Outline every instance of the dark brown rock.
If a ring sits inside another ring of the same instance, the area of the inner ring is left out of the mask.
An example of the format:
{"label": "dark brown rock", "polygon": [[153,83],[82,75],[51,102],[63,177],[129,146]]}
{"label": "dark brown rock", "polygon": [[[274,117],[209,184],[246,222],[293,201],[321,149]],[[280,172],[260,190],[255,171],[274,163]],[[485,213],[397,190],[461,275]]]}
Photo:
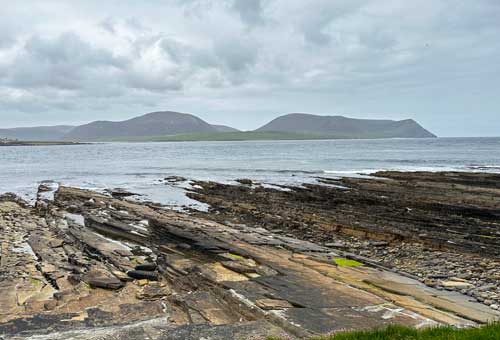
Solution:
{"label": "dark brown rock", "polygon": [[119,289],[123,287],[123,282],[116,277],[110,274],[101,272],[89,272],[83,277],[83,281],[84,281],[88,284],[93,287],[100,288],[115,290]]}
{"label": "dark brown rock", "polygon": [[237,182],[244,185],[252,185],[253,183],[254,182],[250,179],[237,179],[236,182]]}
{"label": "dark brown rock", "polygon": [[127,275],[131,277],[131,278],[138,279],[138,280],[145,279],[153,281],[158,281],[158,273],[154,272],[154,271],[134,270],[127,272]]}
{"label": "dark brown rock", "polygon": [[113,197],[116,198],[122,198],[134,196],[137,196],[138,194],[131,192],[121,188],[116,188],[114,189],[106,191]]}
{"label": "dark brown rock", "polygon": [[154,271],[157,269],[157,265],[154,263],[145,263],[143,264],[137,265],[135,268],[135,270],[140,271]]}

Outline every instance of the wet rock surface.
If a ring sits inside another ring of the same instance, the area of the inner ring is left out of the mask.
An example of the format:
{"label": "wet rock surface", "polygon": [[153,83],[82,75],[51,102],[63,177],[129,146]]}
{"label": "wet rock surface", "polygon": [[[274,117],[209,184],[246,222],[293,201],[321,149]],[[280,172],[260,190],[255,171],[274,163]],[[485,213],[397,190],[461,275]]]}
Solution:
{"label": "wet rock surface", "polygon": [[[347,237],[333,229],[320,239],[315,237],[326,233],[314,224],[304,225],[304,214],[311,212],[309,205],[282,195],[279,191],[262,191],[257,187],[239,187],[200,183],[198,197],[211,203],[214,209],[208,214],[198,216],[168,210],[156,205],[129,201],[75,188],[60,187],[51,195],[40,195],[35,207],[27,206],[12,196],[4,196],[0,202],[0,334],[6,339],[24,339],[34,335],[39,339],[212,339],[264,339],[270,336],[293,338],[303,338],[345,330],[373,328],[389,324],[401,324],[417,327],[445,324],[466,327],[497,320],[500,315],[495,309],[495,284],[485,280],[481,286],[472,278],[454,277],[434,268],[436,289],[423,284],[424,278],[404,276],[378,266],[385,259],[393,262],[394,267],[413,266],[411,261],[402,261],[400,265],[390,251],[396,248],[393,240],[378,240],[372,244],[366,239]],[[288,215],[271,214],[274,204],[268,202],[275,199],[276,203],[290,201],[281,211]],[[406,242],[400,244],[401,252],[430,246]],[[486,296],[480,304],[471,296],[461,294],[465,288]],[[321,211],[324,197],[314,202],[316,217],[324,221]],[[254,191],[268,197],[260,206],[252,202]],[[348,258],[358,258],[355,267],[340,265],[348,262]],[[493,266],[488,275],[497,275]],[[365,249],[373,249],[372,253],[362,254]],[[484,305],[491,300],[491,308]]]}
{"label": "wet rock surface", "polygon": [[108,192],[112,197],[117,198],[124,198],[134,196],[138,196],[138,194],[134,193],[122,188],[115,188],[111,190],[107,190],[107,194]]}

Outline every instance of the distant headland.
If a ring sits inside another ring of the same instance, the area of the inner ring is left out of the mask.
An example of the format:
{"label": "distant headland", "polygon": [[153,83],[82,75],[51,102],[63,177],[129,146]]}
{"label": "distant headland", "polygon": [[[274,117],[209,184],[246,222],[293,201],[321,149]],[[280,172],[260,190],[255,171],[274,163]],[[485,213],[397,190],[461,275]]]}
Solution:
{"label": "distant headland", "polygon": [[349,139],[402,138],[435,138],[436,136],[411,119],[397,121],[393,120],[383,120],[355,119],[342,116],[324,116],[301,113],[296,113],[284,115],[253,131],[242,131],[223,125],[213,125],[191,114],[168,111],[150,113],[123,121],[96,121],[80,126],[69,126],[65,125],[23,128],[0,129],[0,138],[4,138],[7,144],[23,143],[19,141],[40,141],[35,143],[63,141],[67,142],[108,141],[195,141],[282,140]]}
{"label": "distant headland", "polygon": [[62,145],[75,145],[86,144],[84,143],[68,141],[24,141],[15,139],[15,140],[3,138],[0,138],[0,147],[5,146],[41,146]]}

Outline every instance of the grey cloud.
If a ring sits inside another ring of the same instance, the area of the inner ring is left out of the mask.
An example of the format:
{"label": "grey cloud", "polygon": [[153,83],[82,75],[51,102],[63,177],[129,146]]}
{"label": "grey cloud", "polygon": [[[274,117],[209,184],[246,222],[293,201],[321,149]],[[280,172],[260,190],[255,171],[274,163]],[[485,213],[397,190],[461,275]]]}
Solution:
{"label": "grey cloud", "polygon": [[[170,91],[178,91],[182,90],[186,81],[195,71],[195,66],[190,64],[191,57],[193,54],[193,48],[174,39],[161,35],[155,35],[142,37],[134,42],[135,56],[130,67],[124,75],[125,81],[125,85],[135,89],[155,92]],[[149,56],[154,53],[154,57]]]}
{"label": "grey cloud", "polygon": [[371,29],[363,32],[359,32],[358,38],[360,43],[368,48],[375,50],[385,50],[389,49],[393,47],[397,44],[397,38],[390,32],[379,27],[372,27]]}
{"label": "grey cloud", "polygon": [[255,25],[263,22],[264,20],[262,14],[263,9],[262,0],[234,0],[232,7],[239,15],[243,22],[249,25]]}
{"label": "grey cloud", "polygon": [[38,60],[54,64],[62,64],[71,63],[75,65],[87,66],[106,65],[120,68],[124,66],[124,60],[114,57],[110,51],[103,49],[94,47],[80,38],[76,33],[69,32],[61,34],[57,39],[46,39],[36,36],[32,38],[26,43],[25,48],[26,52]]}
{"label": "grey cloud", "polygon": [[108,50],[96,48],[85,42],[76,33],[64,33],[54,39],[48,39],[37,36],[30,38],[26,43],[22,52],[16,61],[14,67],[7,74],[4,81],[7,85],[24,88],[51,87],[62,89],[74,90],[84,87],[93,74],[97,74],[115,69],[123,69],[127,63],[126,59],[114,57]]}
{"label": "grey cloud", "polygon": [[169,38],[163,37],[158,40],[163,50],[166,52],[173,62],[179,64],[184,62],[191,57],[192,53],[192,49],[188,46],[174,39]]}
{"label": "grey cloud", "polygon": [[328,14],[324,14],[314,20],[308,21],[303,23],[301,27],[305,38],[308,41],[320,45],[324,45],[330,43],[331,39],[331,36],[323,31],[324,27],[329,23],[331,19]]}
{"label": "grey cloud", "polygon": [[132,17],[130,17],[125,20],[125,25],[129,28],[138,32],[147,32],[151,31],[150,28],[146,27],[141,21],[136,18]]}
{"label": "grey cloud", "polygon": [[12,46],[15,42],[16,41],[15,38],[14,38],[6,32],[2,31],[0,31],[0,49],[8,48]]}
{"label": "grey cloud", "polygon": [[305,2],[298,8],[299,12],[298,30],[304,35],[305,41],[319,45],[324,45],[329,44],[332,40],[332,32],[328,32],[328,27],[332,22],[346,17],[358,11],[367,0],[339,0],[335,1],[323,0],[317,0],[314,7]]}
{"label": "grey cloud", "polygon": [[159,39],[160,45],[170,60],[176,64],[182,72],[176,72],[179,77],[184,77],[184,79],[178,79],[179,82],[188,82],[191,78],[196,78],[211,87],[219,87],[226,82],[233,83],[242,83],[245,73],[256,63],[258,55],[257,47],[254,41],[242,38],[238,39],[226,38],[215,40],[213,47],[200,48],[196,46],[188,45],[171,38],[163,37]]}
{"label": "grey cloud", "polygon": [[[420,0],[417,7],[404,0],[312,0],[178,0],[137,2],[130,0],[99,2],[95,0],[70,3],[60,0],[50,0],[50,5],[34,6],[29,17],[16,1],[4,6],[9,14],[0,25],[0,115],[2,110],[47,111],[87,110],[96,116],[154,107],[160,109],[167,103],[178,110],[217,112],[237,112],[244,102],[248,112],[255,110],[266,116],[266,111],[306,110],[336,113],[339,108],[346,114],[374,110],[395,116],[411,107],[417,116],[432,120],[432,98],[440,94],[448,101],[439,108],[449,108],[448,118],[471,107],[490,112],[495,111],[492,89],[500,88],[498,60],[500,56],[500,6],[498,0],[455,1]],[[52,11],[59,20],[49,22]],[[436,119],[436,124],[445,124],[446,119]],[[456,95],[445,96],[456,88]],[[9,22],[7,17],[16,17],[15,21]],[[75,33],[64,33],[70,29]]]}
{"label": "grey cloud", "polygon": [[179,7],[183,9],[183,14],[189,17],[191,16],[202,17],[208,11],[212,9],[218,5],[218,3],[212,0],[169,0],[174,4]]}
{"label": "grey cloud", "polygon": [[171,38],[165,37],[161,37],[159,40],[162,48],[172,61],[178,64],[186,64],[193,68],[213,68],[219,66],[216,55],[211,47],[207,48],[201,48],[196,46],[192,46]]}
{"label": "grey cloud", "polygon": [[246,39],[223,39],[215,43],[215,51],[217,55],[222,61],[225,67],[231,72],[240,72],[246,70],[250,67],[255,64],[258,54],[258,47],[253,41]]}
{"label": "grey cloud", "polygon": [[130,17],[124,20],[118,20],[112,17],[108,17],[102,21],[97,25],[101,28],[106,32],[113,35],[120,35],[120,30],[124,28],[137,33],[147,32],[151,32],[150,28],[146,27],[141,21],[134,17]]}
{"label": "grey cloud", "polygon": [[160,75],[156,76],[152,75],[146,75],[140,72],[131,72],[127,77],[127,85],[133,88],[143,90],[160,92],[169,91],[177,91],[182,90],[183,86],[182,79],[177,78],[173,75]]}
{"label": "grey cloud", "polygon": [[116,23],[114,19],[110,17],[108,17],[99,23],[99,26],[107,32],[112,34],[116,34],[116,30],[115,27]]}
{"label": "grey cloud", "polygon": [[472,30],[476,32],[486,29],[487,30],[496,25],[497,27],[500,20],[500,2],[495,0],[483,0],[481,1],[476,1],[465,4],[460,4],[446,7],[446,12],[442,12],[444,16],[446,16],[449,23],[452,27],[463,31]]}
{"label": "grey cloud", "polygon": [[14,17],[8,15],[8,13],[4,13],[0,22],[0,50],[5,49],[11,48],[17,41],[19,37],[21,29],[20,28],[20,24],[16,21]]}
{"label": "grey cloud", "polygon": [[73,103],[69,101],[56,90],[47,90],[37,93],[27,90],[19,90],[14,88],[0,87],[0,110],[9,112],[16,111],[26,113],[36,113],[42,111],[49,110],[70,109],[75,107]]}

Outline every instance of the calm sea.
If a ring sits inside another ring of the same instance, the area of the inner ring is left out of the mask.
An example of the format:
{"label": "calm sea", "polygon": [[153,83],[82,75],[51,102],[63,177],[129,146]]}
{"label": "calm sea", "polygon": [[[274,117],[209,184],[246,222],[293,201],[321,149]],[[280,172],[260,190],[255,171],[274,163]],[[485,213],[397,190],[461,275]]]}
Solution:
{"label": "calm sea", "polygon": [[173,175],[196,179],[229,182],[239,178],[249,178],[268,183],[291,184],[314,181],[317,176],[340,176],[366,174],[379,170],[393,169],[402,170],[428,170],[433,171],[448,170],[500,172],[500,138],[441,138],[433,139],[349,140],[306,141],[201,142],[157,143],[114,143],[70,146],[0,147],[0,192],[13,192],[32,199],[39,182],[49,180],[68,185],[94,189],[121,187],[143,194],[145,199],[173,204],[185,204],[186,200],[181,189],[161,184],[159,180]]}

